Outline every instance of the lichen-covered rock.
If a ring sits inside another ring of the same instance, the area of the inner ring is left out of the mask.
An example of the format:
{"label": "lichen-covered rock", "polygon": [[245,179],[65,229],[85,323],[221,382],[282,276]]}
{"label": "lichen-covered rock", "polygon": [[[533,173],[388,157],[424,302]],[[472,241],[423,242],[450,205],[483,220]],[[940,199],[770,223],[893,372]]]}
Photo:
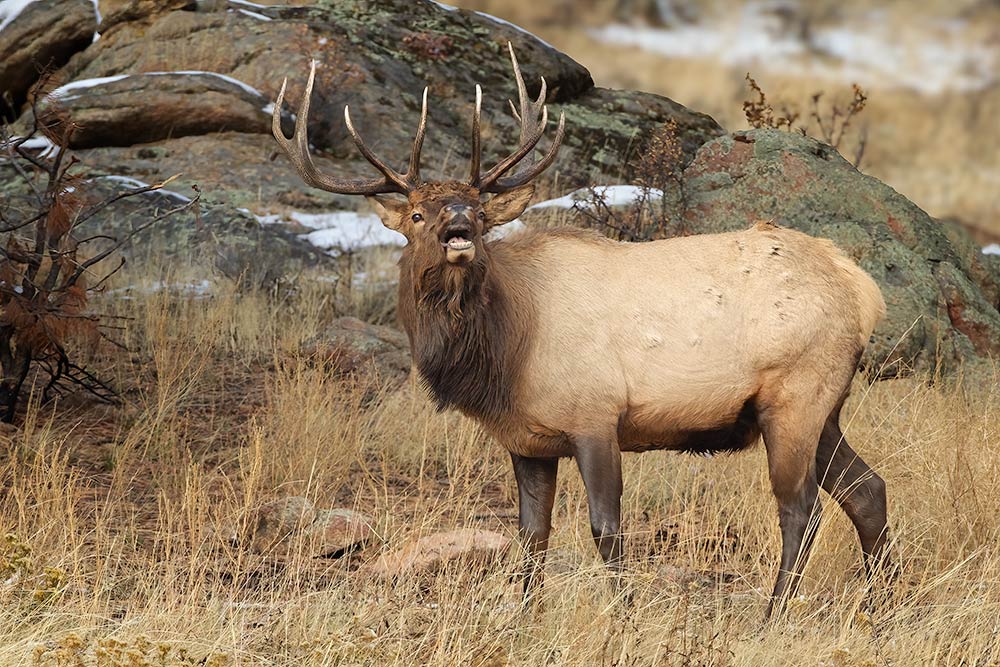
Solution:
{"label": "lichen-covered rock", "polygon": [[798,134],[758,129],[720,138],[704,145],[685,173],[686,224],[695,233],[730,231],[745,228],[758,220],[769,220],[818,236],[832,239],[878,281],[889,310],[886,318],[877,328],[863,361],[868,367],[890,373],[908,367],[955,369],[961,361],[1000,353],[1000,318],[996,298],[1000,272],[964,242],[960,233],[939,224],[918,207],[880,181],[859,172],[829,146]]}
{"label": "lichen-covered rock", "polygon": [[[484,88],[483,117],[486,165],[511,151],[517,143],[517,129],[505,101],[516,94],[506,47],[508,39],[514,44],[530,92],[537,92],[541,74],[548,83],[551,118],[564,110],[568,118],[565,146],[549,177],[559,174],[560,183],[583,185],[593,178],[628,177],[630,164],[623,164],[624,153],[654,128],[668,119],[676,121],[687,161],[702,142],[723,132],[713,120],[656,95],[596,89],[586,68],[536,38],[504,22],[471,11],[449,9],[426,0],[349,0],[335,3],[321,2],[305,7],[269,7],[251,12],[176,11],[151,17],[148,22],[122,23],[88,50],[74,58],[62,73],[68,81],[156,71],[208,70],[236,78],[274,99],[283,79],[288,77],[287,103],[297,104],[303,90],[311,57],[319,62],[310,118],[310,140],[318,150],[338,158],[335,173],[364,174],[372,168],[357,154],[343,121],[342,107],[350,102],[354,123],[378,153],[394,164],[408,157],[423,87],[430,86],[429,130],[424,150],[424,171],[429,178],[464,175],[464,160],[468,158],[475,84]],[[293,173],[283,155],[273,162],[255,162],[260,174],[277,171]],[[140,126],[149,114],[141,106],[133,122]]]}
{"label": "lichen-covered rock", "polygon": [[[263,224],[250,213],[206,195],[197,207],[190,207],[152,225],[137,235],[120,250],[130,262],[146,266],[158,267],[179,262],[230,277],[244,286],[268,287],[307,268],[327,266],[330,258],[303,239],[280,226]],[[185,206],[196,193],[173,182],[165,189],[118,200],[101,213],[86,221],[76,234],[89,236],[100,235],[123,239],[158,215]],[[90,202],[98,202],[155,180],[135,180],[133,174],[91,175],[76,186],[78,192]],[[32,206],[31,192],[9,163],[0,160],[0,194],[6,206],[7,213],[15,218],[28,217]]]}
{"label": "lichen-covered rock", "polygon": [[[0,31],[0,116],[15,117],[26,99],[27,92],[46,68],[58,68],[65,64],[73,54],[83,49],[92,42],[97,25],[95,12],[91,0],[37,0],[30,3]],[[0,23],[4,23],[6,16],[0,14]],[[8,98],[14,107],[6,108]],[[5,9],[14,11],[14,6]]]}
{"label": "lichen-covered rock", "polygon": [[411,371],[411,359],[406,335],[390,327],[370,324],[351,317],[342,317],[336,319],[314,339],[306,344],[303,351],[306,355],[321,361],[334,373],[340,376],[350,377],[381,388],[396,388],[403,384]]}
{"label": "lichen-covered rock", "polygon": [[84,148],[98,146],[127,146],[152,142],[168,138],[231,131],[269,134],[271,130],[270,102],[257,91],[230,78],[207,72],[151,72],[80,82],[58,89],[46,98],[48,105],[55,104],[68,115],[76,127],[70,137],[70,148]]}

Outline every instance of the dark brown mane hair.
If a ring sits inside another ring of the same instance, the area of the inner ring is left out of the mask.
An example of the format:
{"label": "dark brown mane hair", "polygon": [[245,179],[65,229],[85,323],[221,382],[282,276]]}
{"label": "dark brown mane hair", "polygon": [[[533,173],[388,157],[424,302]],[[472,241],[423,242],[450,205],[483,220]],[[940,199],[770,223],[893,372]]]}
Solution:
{"label": "dark brown mane hair", "polygon": [[530,285],[535,263],[534,254],[523,244],[495,240],[468,266],[461,270],[438,262],[421,262],[417,253],[407,246],[400,261],[399,318],[409,336],[414,360],[424,382],[436,400],[439,410],[452,407],[497,427],[515,411],[514,397],[531,341],[534,309],[530,297]]}

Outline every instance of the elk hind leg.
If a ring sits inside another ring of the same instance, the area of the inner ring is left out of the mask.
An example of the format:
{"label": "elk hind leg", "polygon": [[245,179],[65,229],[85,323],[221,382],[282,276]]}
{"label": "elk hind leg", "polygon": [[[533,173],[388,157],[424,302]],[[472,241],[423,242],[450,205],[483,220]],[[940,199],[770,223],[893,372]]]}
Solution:
{"label": "elk hind leg", "polygon": [[816,474],[823,489],[837,501],[855,526],[861,543],[865,570],[870,579],[877,570],[886,568],[889,564],[886,557],[887,533],[887,508],[885,483],[849,445],[844,437],[839,425],[840,405],[829,416],[822,431],[816,457]]}
{"label": "elk hind leg", "polygon": [[797,412],[786,407],[780,410],[771,409],[761,412],[761,424],[767,455],[771,485],[778,505],[779,520],[782,537],[782,546],[780,566],[770,602],[766,614],[769,618],[776,609],[780,613],[797,589],[818,527],[821,509],[815,472],[815,457],[822,421],[809,419],[810,408]]}

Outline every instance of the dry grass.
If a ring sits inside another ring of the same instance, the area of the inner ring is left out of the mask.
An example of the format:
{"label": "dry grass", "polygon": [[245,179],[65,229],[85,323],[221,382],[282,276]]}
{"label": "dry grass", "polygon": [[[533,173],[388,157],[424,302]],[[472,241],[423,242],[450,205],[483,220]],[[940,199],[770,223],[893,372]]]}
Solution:
{"label": "dry grass", "polygon": [[[931,386],[916,379],[858,386],[848,409],[850,439],[888,480],[896,554],[904,566],[899,585],[874,615],[861,612],[867,587],[858,575],[859,553],[852,527],[830,502],[801,596],[785,620],[762,627],[761,618],[776,563],[779,536],[762,450],[707,459],[662,453],[626,456],[625,520],[630,568],[625,582],[632,606],[615,596],[591,543],[582,486],[571,462],[564,462],[544,604],[538,611],[521,611],[512,560],[487,571],[452,569],[433,579],[404,579],[393,584],[364,577],[358,566],[417,536],[442,528],[481,527],[514,535],[517,499],[506,455],[473,424],[457,415],[436,413],[419,389],[408,387],[366,407],[357,390],[318,371],[297,352],[332,313],[321,284],[276,307],[267,297],[217,291],[212,299],[154,293],[130,301],[132,355],[102,359],[127,389],[124,406],[89,410],[85,403],[30,408],[20,427],[8,433],[0,457],[0,534],[11,535],[0,549],[0,665],[492,665],[524,665],[997,664],[1000,623],[1000,497],[1000,464],[993,450],[1000,439],[1000,398],[995,377],[986,383]],[[347,559],[311,559],[295,548],[286,559],[268,559],[233,548],[226,536],[261,502],[293,494],[307,495],[319,506],[354,506],[375,517],[380,543]]]}

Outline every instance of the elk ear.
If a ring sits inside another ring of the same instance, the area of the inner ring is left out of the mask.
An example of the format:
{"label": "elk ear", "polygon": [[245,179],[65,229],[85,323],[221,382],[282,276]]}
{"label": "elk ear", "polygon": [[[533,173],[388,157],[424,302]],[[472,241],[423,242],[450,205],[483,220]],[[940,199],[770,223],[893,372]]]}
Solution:
{"label": "elk ear", "polygon": [[487,225],[490,227],[508,222],[520,216],[527,207],[534,193],[534,186],[532,182],[503,193],[497,194],[483,204],[487,219]]}
{"label": "elk ear", "polygon": [[408,201],[395,199],[387,196],[367,196],[366,199],[378,215],[385,226],[401,233],[410,238],[407,225],[409,212],[411,207]]}

